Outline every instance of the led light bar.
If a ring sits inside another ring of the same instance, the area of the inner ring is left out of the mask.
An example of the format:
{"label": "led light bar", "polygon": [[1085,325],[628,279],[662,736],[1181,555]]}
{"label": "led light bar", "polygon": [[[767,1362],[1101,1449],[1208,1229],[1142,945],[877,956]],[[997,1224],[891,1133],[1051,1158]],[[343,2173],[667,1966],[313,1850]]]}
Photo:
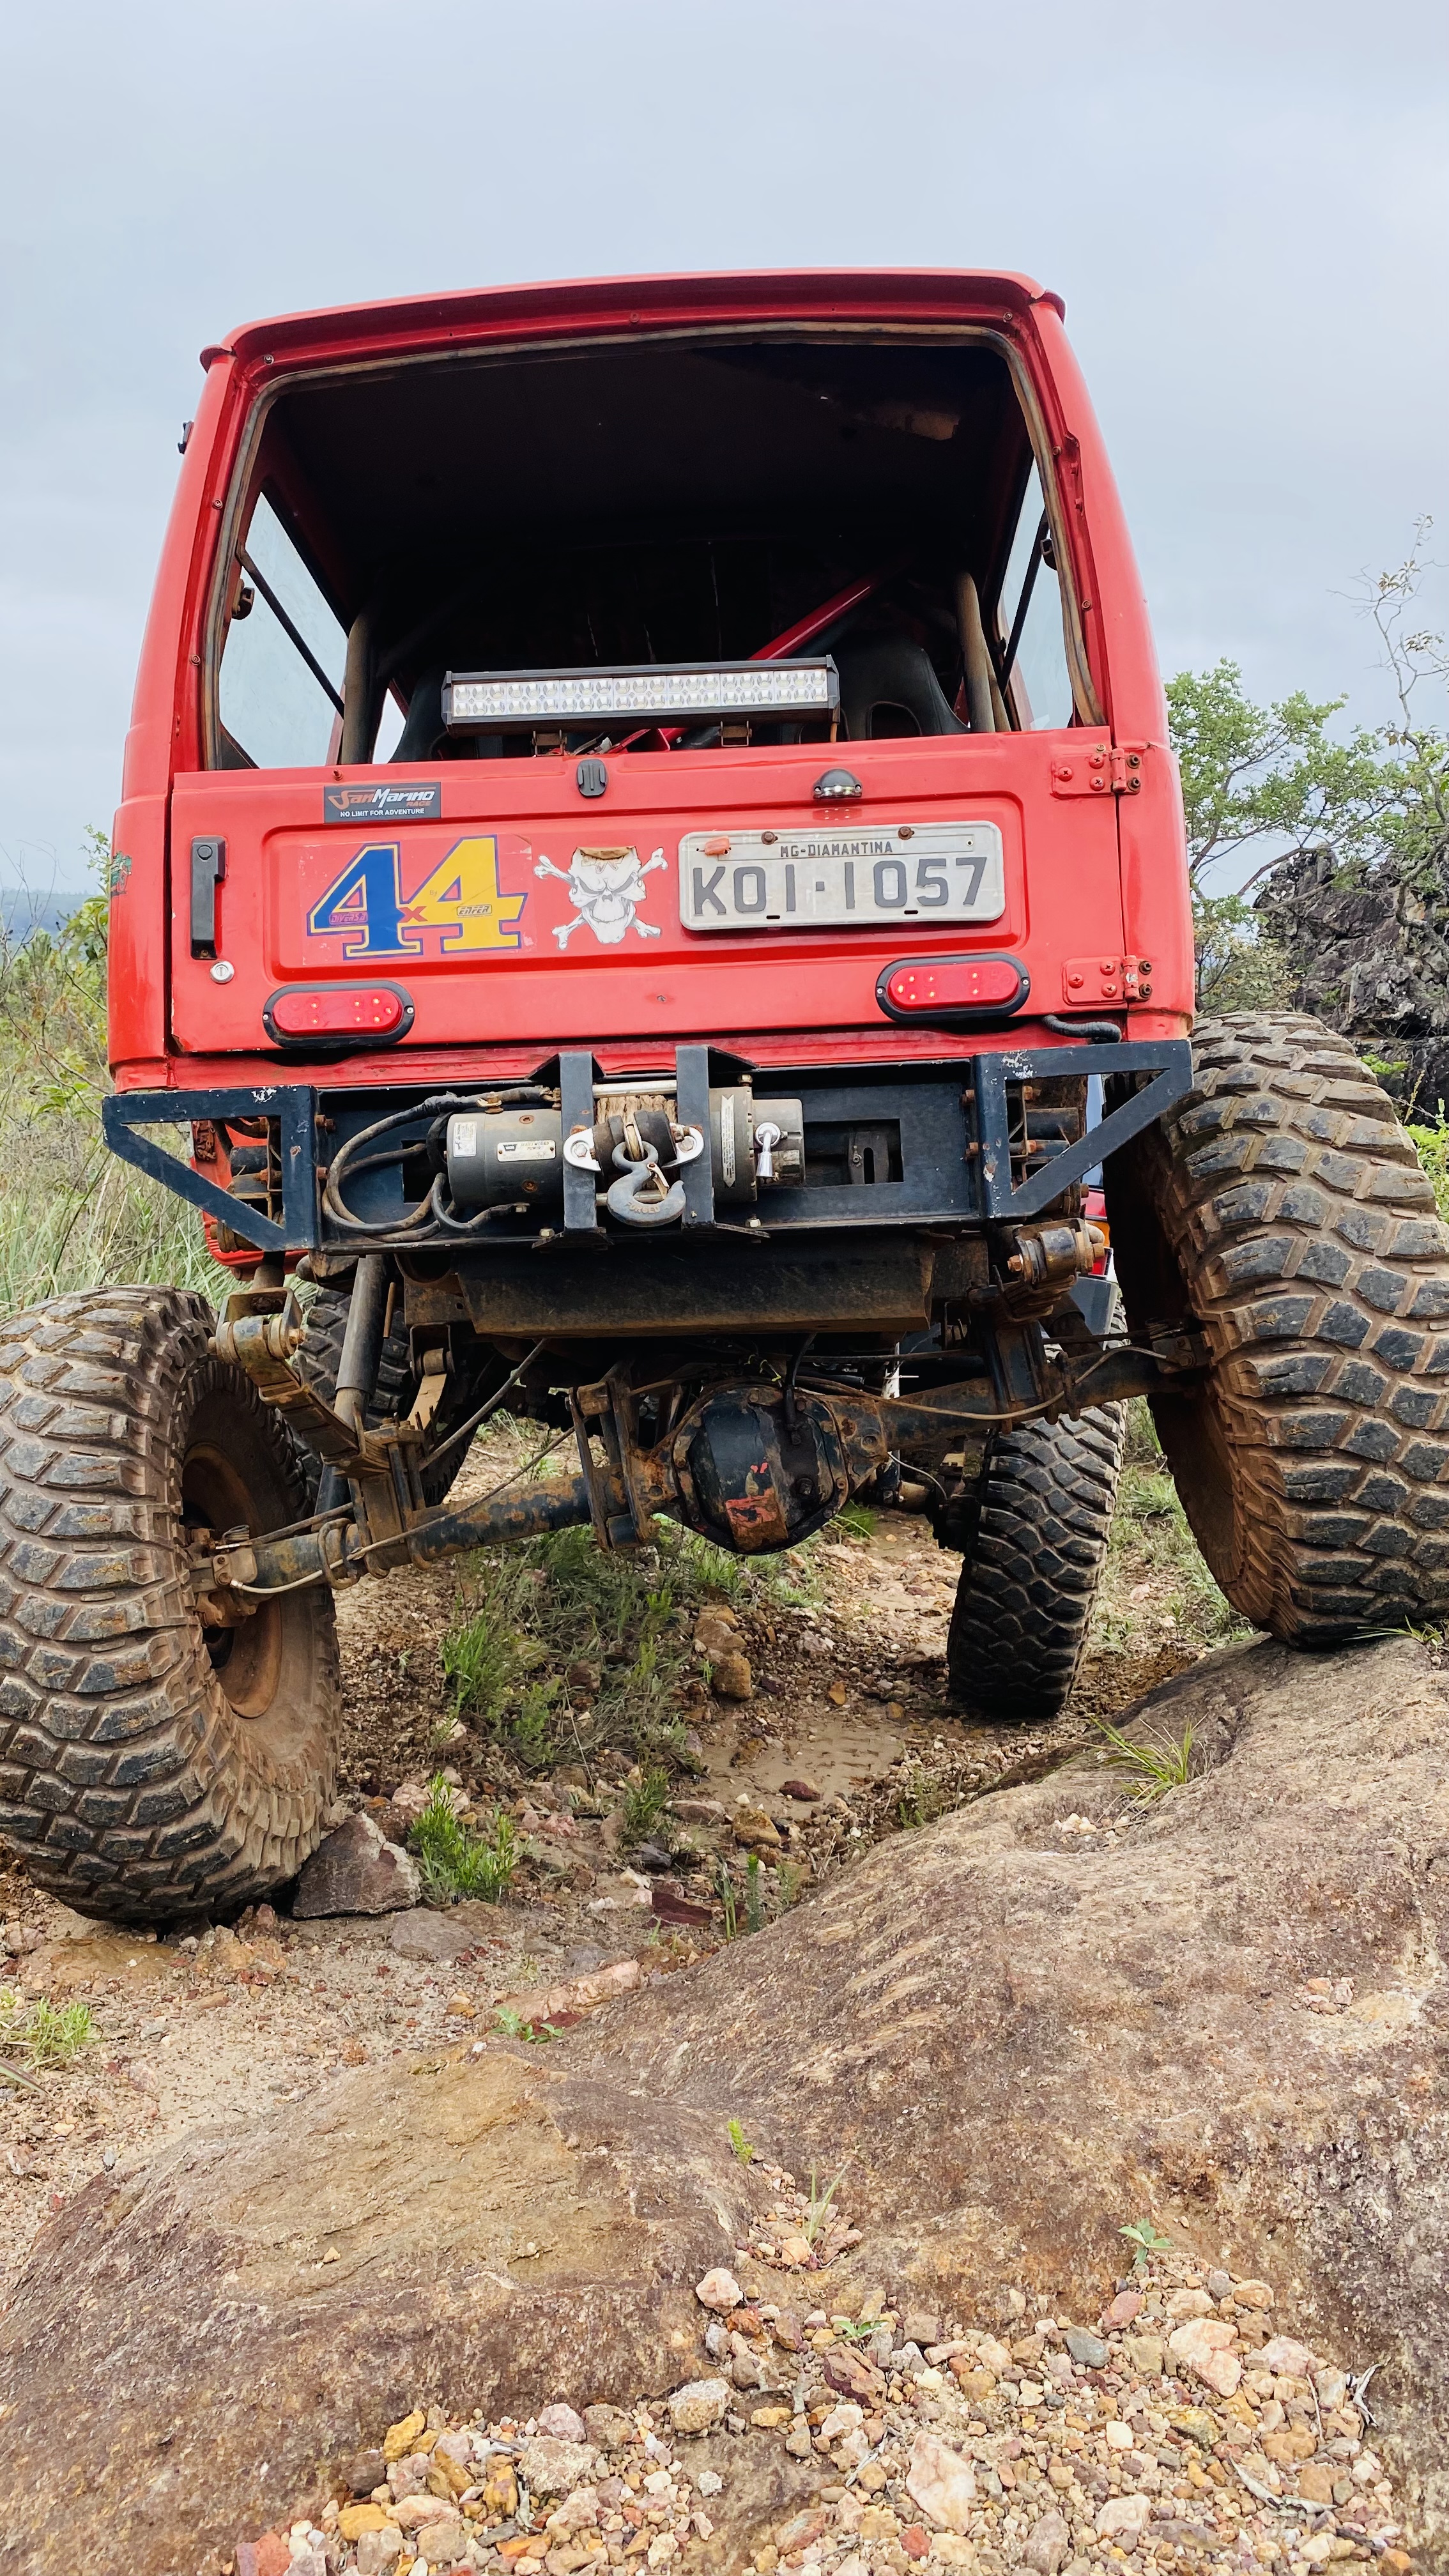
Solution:
{"label": "led light bar", "polygon": [[526,731],[543,726],[587,727],[759,715],[777,717],[831,714],[839,704],[839,680],[832,658],[827,656],[795,661],[625,666],[609,670],[590,668],[446,674],[442,695],[444,720],[450,730],[476,732]]}

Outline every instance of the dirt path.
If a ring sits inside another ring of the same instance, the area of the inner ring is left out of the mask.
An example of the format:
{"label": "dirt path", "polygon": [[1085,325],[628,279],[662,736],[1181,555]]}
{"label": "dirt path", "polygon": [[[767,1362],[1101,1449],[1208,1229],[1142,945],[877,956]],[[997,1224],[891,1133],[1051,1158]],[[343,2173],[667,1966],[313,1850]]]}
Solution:
{"label": "dirt path", "polygon": [[[499,2004],[569,2018],[558,1991],[610,1968],[644,1983],[688,1965],[726,1936],[719,1871],[728,1872],[737,1931],[804,1900],[877,1842],[1009,1780],[1034,1777],[1092,1734],[1092,1724],[1197,1657],[1222,1617],[1162,1480],[1146,1457],[1131,1466],[1091,1650],[1070,1710],[1053,1729],[999,1729],[966,1722],[949,1705],[941,1659],[957,1570],[921,1519],[890,1511],[831,1533],[733,1592],[690,1569],[645,1683],[610,1681],[612,1594],[592,1609],[599,1659],[569,1663],[551,1706],[552,1761],[522,1760],[507,1717],[454,1719],[441,1642],[481,1599],[485,1622],[502,1561],[400,1574],[341,1599],[346,1711],[341,1793],[402,1831],[393,1794],[446,1764],[471,1815],[510,1811],[525,1855],[504,1904],[305,1923],[251,1911],[235,1927],[199,1925],[184,1939],[102,1932],[31,1889],[18,1862],[0,1867],[1,1982],[12,2034],[39,2003],[83,2026],[70,2062],[48,2062],[0,2034],[0,2052],[32,2080],[0,2087],[0,2298],[40,2224],[99,2171],[134,2165],[205,2120],[251,2138],[346,2070],[490,2030]],[[630,1827],[629,1795],[652,1765],[634,1704],[653,1706],[672,1773],[670,1803],[651,1832]],[[750,1666],[749,1697],[726,1699],[708,1686],[730,1677],[692,1644],[712,1605]],[[460,1491],[494,1482],[516,1454],[506,1435],[475,1451]]]}

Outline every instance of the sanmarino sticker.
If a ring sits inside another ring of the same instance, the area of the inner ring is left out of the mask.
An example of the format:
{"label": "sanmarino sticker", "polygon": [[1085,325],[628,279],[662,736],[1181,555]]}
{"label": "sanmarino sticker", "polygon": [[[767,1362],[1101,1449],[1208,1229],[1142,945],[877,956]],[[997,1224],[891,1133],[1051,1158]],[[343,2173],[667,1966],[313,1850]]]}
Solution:
{"label": "sanmarino sticker", "polygon": [[410,887],[404,885],[402,849],[397,842],[373,842],[355,850],[305,916],[309,942],[342,940],[342,957],[347,961],[439,955],[454,957],[517,949],[524,943],[517,925],[528,900],[526,893],[505,891],[500,882],[498,841],[495,835],[469,835],[457,842]]}
{"label": "sanmarino sticker", "polygon": [[352,786],[328,784],[323,788],[325,823],[381,824],[441,818],[441,781],[422,782],[392,782]]}

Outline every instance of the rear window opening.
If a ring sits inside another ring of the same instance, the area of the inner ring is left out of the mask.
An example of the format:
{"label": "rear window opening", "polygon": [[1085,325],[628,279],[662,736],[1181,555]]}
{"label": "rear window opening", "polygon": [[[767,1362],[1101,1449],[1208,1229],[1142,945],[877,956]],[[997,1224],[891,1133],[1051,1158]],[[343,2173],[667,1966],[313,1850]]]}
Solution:
{"label": "rear window opening", "polygon": [[[254,441],[215,624],[211,766],[260,768],[527,757],[547,751],[669,752],[739,743],[874,739],[1052,727],[1096,720],[1025,415],[1005,356],[991,344],[715,338],[340,370],[272,397]],[[448,677],[683,669],[829,656],[839,680],[833,711],[717,713],[676,723],[541,722],[497,733],[448,722]]]}

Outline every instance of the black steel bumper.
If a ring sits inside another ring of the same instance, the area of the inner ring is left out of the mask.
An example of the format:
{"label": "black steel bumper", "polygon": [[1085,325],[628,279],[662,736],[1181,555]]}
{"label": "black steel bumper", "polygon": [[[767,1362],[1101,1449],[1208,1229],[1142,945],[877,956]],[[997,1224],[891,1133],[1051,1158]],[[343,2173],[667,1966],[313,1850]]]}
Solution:
{"label": "black steel bumper", "polygon": [[[819,1122],[871,1121],[888,1108],[899,1129],[900,1177],[860,1187],[810,1185],[773,1191],[759,1201],[763,1236],[969,1226],[1033,1217],[1182,1097],[1192,1082],[1191,1044],[1178,1040],[1010,1048],[932,1064],[864,1065],[850,1079],[812,1069],[769,1068],[772,1089],[800,1088]],[[407,1086],[321,1093],[314,1084],[275,1084],[248,1088],[114,1093],[103,1104],[103,1130],[111,1151],[265,1253],[388,1248],[385,1234],[363,1238],[337,1225],[320,1207],[317,1116],[325,1103],[334,1139],[407,1102]],[[199,1121],[256,1121],[271,1121],[281,1216],[235,1196],[165,1148],[147,1130]],[[1094,1075],[1137,1083],[1097,1125],[1024,1172],[1019,1170],[1022,1086]],[[594,1121],[593,1088],[599,1070],[591,1053],[570,1050],[551,1062],[547,1077],[560,1085],[565,1128]],[[693,1043],[676,1049],[678,1116],[708,1133],[711,1050]],[[601,1242],[592,1175],[565,1167],[560,1242]],[[678,1234],[650,1236],[655,1245],[717,1226],[708,1155],[681,1168],[686,1204]],[[410,1249],[432,1248],[428,1233],[413,1230],[403,1239]],[[489,1240],[500,1249],[530,1240],[500,1232]],[[481,1242],[464,1256],[471,1264],[488,1257]],[[457,1093],[460,1104],[474,1097],[481,1085]]]}

